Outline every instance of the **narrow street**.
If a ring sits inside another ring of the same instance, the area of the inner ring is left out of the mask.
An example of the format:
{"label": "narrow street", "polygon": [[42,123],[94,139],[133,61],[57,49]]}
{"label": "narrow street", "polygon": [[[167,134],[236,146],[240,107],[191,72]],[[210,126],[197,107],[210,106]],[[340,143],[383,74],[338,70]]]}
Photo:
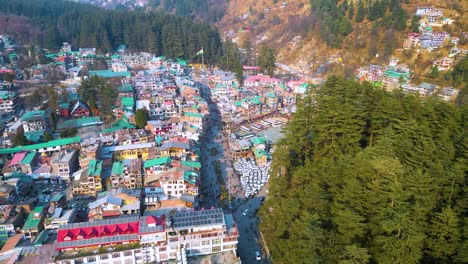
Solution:
{"label": "narrow street", "polygon": [[[219,162],[222,176],[224,182],[228,181],[227,189],[232,190],[229,185],[233,181],[227,180],[227,170],[230,170],[231,166],[230,158],[223,148],[223,142],[225,142],[225,135],[223,135],[222,119],[217,104],[211,100],[210,88],[205,84],[200,83],[201,96],[208,102],[209,112],[208,119],[204,129],[204,135],[201,141],[202,164],[201,175],[201,207],[208,208],[222,206],[219,196],[221,190],[221,186],[216,175],[216,162]],[[261,261],[256,260],[256,251],[262,252],[259,245],[260,236],[258,227],[259,221],[256,213],[261,205],[264,193],[255,197],[247,199],[238,192],[233,192],[231,198],[231,204],[223,209],[231,211],[238,226],[239,234],[238,252],[243,263],[268,263],[263,256]],[[242,213],[248,208],[246,215]]]}

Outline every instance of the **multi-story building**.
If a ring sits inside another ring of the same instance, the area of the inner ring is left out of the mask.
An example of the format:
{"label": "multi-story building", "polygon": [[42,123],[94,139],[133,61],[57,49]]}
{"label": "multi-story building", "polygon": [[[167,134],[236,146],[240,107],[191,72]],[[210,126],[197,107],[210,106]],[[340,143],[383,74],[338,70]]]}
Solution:
{"label": "multi-story building", "polygon": [[127,160],[118,161],[114,162],[112,167],[111,180],[112,188],[141,188],[142,184],[142,163],[141,159],[125,159]]}
{"label": "multi-story building", "polygon": [[102,171],[103,161],[93,159],[89,163],[87,169],[82,169],[79,176],[79,180],[72,182],[72,191],[74,196],[96,196],[98,192],[102,191],[102,181],[101,177],[102,175]]}
{"label": "multi-story building", "polygon": [[62,181],[66,182],[70,182],[70,176],[77,170],[79,165],[78,162],[78,151],[74,149],[69,149],[63,151],[54,153],[51,158],[52,174],[54,175],[58,175]]}
{"label": "multi-story building", "polygon": [[23,126],[24,132],[38,131],[45,130],[48,128],[48,119],[45,111],[43,110],[38,110],[36,111],[30,111],[25,113],[21,118],[21,119]]}
{"label": "multi-story building", "polygon": [[185,194],[194,195],[194,196],[198,195],[198,187],[199,175],[197,172],[180,168],[171,168],[163,173],[145,178],[145,187],[149,188],[154,187],[158,187],[162,188],[164,194],[170,196],[175,197],[179,197]]}
{"label": "multi-story building", "polygon": [[[56,247],[60,252],[55,262],[60,264],[91,263],[100,263],[104,264],[115,263],[157,263],[175,260],[185,263],[187,256],[204,255],[230,251],[235,252],[237,246],[238,230],[231,214],[224,214],[221,208],[198,211],[181,211],[171,215],[157,215],[123,217],[115,219],[63,225],[58,231]],[[76,258],[78,254],[82,255]]]}
{"label": "multi-story building", "polygon": [[17,93],[11,91],[7,91],[1,90],[0,93],[0,111],[2,110],[6,112],[14,112],[16,109],[19,103],[18,97]]}

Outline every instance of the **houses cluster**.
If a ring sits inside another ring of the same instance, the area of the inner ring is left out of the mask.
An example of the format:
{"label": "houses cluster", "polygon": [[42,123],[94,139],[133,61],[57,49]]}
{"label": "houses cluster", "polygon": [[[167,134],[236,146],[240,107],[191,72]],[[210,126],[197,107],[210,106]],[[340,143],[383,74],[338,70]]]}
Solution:
{"label": "houses cluster", "polygon": [[[12,139],[0,152],[2,175],[0,182],[0,208],[2,212],[0,222],[0,244],[5,244],[4,252],[11,253],[12,258],[35,256],[27,253],[14,255],[15,249],[31,245],[53,244],[50,256],[58,263],[103,263],[130,262],[135,263],[179,261],[189,256],[236,251],[238,231],[232,216],[219,209],[199,209],[199,196],[201,157],[199,144],[208,112],[208,104],[200,95],[199,88],[189,75],[187,63],[182,60],[172,60],[146,53],[127,53],[122,46],[111,56],[100,55],[92,48],[73,50],[67,42],[59,52],[46,54],[57,68],[67,74],[64,83],[70,92],[68,98],[60,98],[56,109],[38,110],[16,113],[17,95],[8,89],[0,90],[1,110],[13,113],[5,129],[4,138]],[[112,114],[115,122],[104,125],[101,119],[76,93],[76,86],[81,81],[79,77],[86,65],[98,58],[105,58],[108,70],[89,71],[89,75],[95,75],[114,80],[119,84]],[[135,115],[138,109],[146,109],[148,119],[144,127],[136,127]],[[29,144],[23,146],[15,145],[12,138],[23,133]],[[78,127],[77,136],[58,136],[56,132],[70,129]],[[44,140],[49,132],[53,138]],[[225,85],[233,85],[224,79]]]}
{"label": "houses cluster", "polygon": [[409,67],[405,64],[399,64],[399,60],[395,58],[390,58],[390,62],[386,66],[374,65],[364,66],[357,69],[356,74],[357,78],[360,82],[364,81],[368,81],[376,87],[381,87],[387,90],[392,90],[397,89],[403,84],[408,82],[411,77],[411,73]]}

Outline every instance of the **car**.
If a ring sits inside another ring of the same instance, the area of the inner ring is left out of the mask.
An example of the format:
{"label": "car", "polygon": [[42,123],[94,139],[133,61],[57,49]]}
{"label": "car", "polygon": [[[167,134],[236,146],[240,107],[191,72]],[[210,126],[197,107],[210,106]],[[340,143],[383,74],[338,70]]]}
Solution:
{"label": "car", "polygon": [[261,256],[259,252],[260,251],[256,251],[255,256],[256,254],[256,260],[259,260],[257,261],[261,260]]}
{"label": "car", "polygon": [[250,209],[245,209],[242,214],[245,216],[246,216],[249,210]]}

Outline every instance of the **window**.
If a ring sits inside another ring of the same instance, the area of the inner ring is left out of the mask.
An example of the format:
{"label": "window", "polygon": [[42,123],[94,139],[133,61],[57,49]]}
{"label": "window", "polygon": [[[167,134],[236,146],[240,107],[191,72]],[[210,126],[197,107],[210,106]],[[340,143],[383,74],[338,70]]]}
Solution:
{"label": "window", "polygon": [[220,252],[221,250],[221,246],[214,246],[212,250],[212,252]]}
{"label": "window", "polygon": [[210,245],[210,240],[204,240],[206,241],[202,241],[202,245]]}
{"label": "window", "polygon": [[88,257],[87,260],[87,262],[96,262],[96,257]]}
{"label": "window", "polygon": [[221,244],[221,239],[215,239],[213,240],[212,241],[213,246],[214,245],[219,244]]}
{"label": "window", "polygon": [[112,256],[112,258],[120,258],[121,254],[120,256],[120,253],[113,253]]}

